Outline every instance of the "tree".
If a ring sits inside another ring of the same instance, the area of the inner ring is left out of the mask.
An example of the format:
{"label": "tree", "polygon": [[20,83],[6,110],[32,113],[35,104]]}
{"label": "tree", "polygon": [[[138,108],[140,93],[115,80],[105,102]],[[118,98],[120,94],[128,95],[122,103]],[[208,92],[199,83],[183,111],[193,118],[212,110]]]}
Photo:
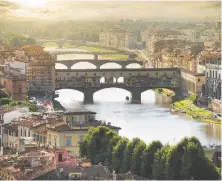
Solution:
{"label": "tree", "polygon": [[169,156],[172,150],[172,148],[168,145],[166,145],[156,152],[154,157],[154,161],[152,165],[152,179],[157,180],[163,180],[167,179],[167,171]]}
{"label": "tree", "polygon": [[146,144],[142,141],[140,141],[136,146],[133,152],[132,156],[131,169],[132,173],[136,174],[134,175],[139,175],[140,173],[141,157],[144,150],[146,148]]}
{"label": "tree", "polygon": [[36,40],[34,38],[30,37],[26,39],[26,43],[29,45],[35,45],[36,44]]}
{"label": "tree", "polygon": [[[100,127],[96,127],[90,128],[90,129],[84,140],[85,142],[85,146],[82,146],[81,151],[80,151],[82,154],[86,154],[87,158],[91,160],[92,164],[105,163],[108,155],[108,147],[110,142],[117,133],[116,133],[112,130],[104,126],[98,126]],[[86,148],[85,150],[83,149]]]}
{"label": "tree", "polygon": [[112,156],[113,150],[114,148],[121,139],[122,138],[118,135],[116,135],[112,138],[114,139],[110,139],[107,149],[107,156],[106,161],[105,163],[108,168],[112,169]]}
{"label": "tree", "polygon": [[124,150],[126,149],[127,143],[130,141],[127,138],[123,138],[119,140],[118,144],[114,147],[112,157],[112,167],[118,174],[120,171],[121,165],[123,161]]}
{"label": "tree", "polygon": [[219,174],[215,165],[205,157],[204,152],[202,148],[198,143],[190,142],[189,142],[185,149],[184,155],[182,159],[182,165],[180,173],[181,174],[180,178],[188,180],[188,179],[197,180],[217,180],[220,178],[220,174]]}
{"label": "tree", "polygon": [[169,160],[167,172],[167,178],[173,180],[180,180],[180,173],[182,161],[182,157],[184,153],[184,149],[187,144],[188,144],[189,140],[189,139],[185,137],[185,138],[180,141],[174,148],[173,146],[171,153],[169,157]]}
{"label": "tree", "polygon": [[138,138],[133,138],[133,139],[130,143],[129,141],[124,152],[124,156],[122,165],[120,170],[121,170],[122,173],[125,173],[129,171],[130,169],[130,167],[132,163],[132,155],[134,150],[136,146],[140,141],[140,139]]}
{"label": "tree", "polygon": [[162,144],[160,141],[153,141],[144,151],[142,155],[141,162],[140,172],[140,176],[141,176],[145,178],[151,179],[152,177],[152,166],[154,159],[155,154],[158,150],[162,148],[163,145]]}

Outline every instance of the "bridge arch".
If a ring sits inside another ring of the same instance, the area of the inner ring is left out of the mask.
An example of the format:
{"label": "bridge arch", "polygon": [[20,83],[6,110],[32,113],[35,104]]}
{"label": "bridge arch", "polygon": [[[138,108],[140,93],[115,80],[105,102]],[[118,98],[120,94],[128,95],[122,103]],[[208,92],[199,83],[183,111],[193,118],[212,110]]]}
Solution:
{"label": "bridge arch", "polygon": [[84,61],[78,61],[80,62],[73,63],[73,66],[72,64],[71,69],[95,69],[98,67],[96,65],[90,62]]}
{"label": "bridge arch", "polygon": [[55,69],[68,69],[68,66],[62,63],[55,63]]}
{"label": "bridge arch", "polygon": [[117,79],[117,83],[124,83],[124,77],[118,77]]}
{"label": "bridge arch", "polygon": [[142,68],[142,66],[138,63],[131,63],[127,65],[126,68]]}
{"label": "bridge arch", "polygon": [[100,66],[100,69],[110,69],[108,68],[116,69],[120,69],[123,67],[121,65],[115,62],[107,62],[109,63],[105,63]]}

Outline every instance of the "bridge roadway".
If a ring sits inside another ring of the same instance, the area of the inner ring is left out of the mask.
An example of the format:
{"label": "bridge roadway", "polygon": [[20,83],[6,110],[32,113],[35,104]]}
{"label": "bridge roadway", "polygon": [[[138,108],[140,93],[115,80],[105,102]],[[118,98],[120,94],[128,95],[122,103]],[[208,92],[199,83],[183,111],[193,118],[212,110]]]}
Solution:
{"label": "bridge roadway", "polygon": [[[107,88],[114,87],[124,89],[132,93],[132,103],[141,103],[141,93],[145,91],[150,89],[161,88],[165,88],[170,89],[174,91],[176,95],[175,97],[179,99],[181,92],[181,70],[177,68],[163,68],[159,69],[155,68],[149,69],[142,68],[140,69],[73,69],[69,70],[63,69],[56,69],[56,90],[60,89],[64,89],[66,88],[78,90],[84,94],[84,103],[93,103],[93,94],[98,91]],[[123,83],[116,82],[113,80],[117,80],[120,78],[124,79]],[[102,77],[105,80],[102,83]]]}
{"label": "bridge roadway", "polygon": [[103,65],[107,63],[115,63],[119,65],[123,68],[125,68],[130,64],[136,63],[142,66],[143,66],[143,62],[142,61],[132,60],[104,60],[106,59],[102,60],[98,60],[86,59],[80,59],[76,60],[59,60],[55,61],[55,63],[59,63],[65,65],[68,69],[72,69],[70,68],[77,63],[82,62],[87,62],[93,64],[98,69]]}
{"label": "bridge roadway", "polygon": [[56,55],[73,54],[84,54],[99,55],[110,55],[121,54],[128,55],[131,53],[123,51],[113,52],[108,51],[106,52],[101,52],[85,51],[76,51],[72,50],[74,51],[68,50],[70,51],[64,50],[58,50],[54,51],[47,51],[51,54]]}

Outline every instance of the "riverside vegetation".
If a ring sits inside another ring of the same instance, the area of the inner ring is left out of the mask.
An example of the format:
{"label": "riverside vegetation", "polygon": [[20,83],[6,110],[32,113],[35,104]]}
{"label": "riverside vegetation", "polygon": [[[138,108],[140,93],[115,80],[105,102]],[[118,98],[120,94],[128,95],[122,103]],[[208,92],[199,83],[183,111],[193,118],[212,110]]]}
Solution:
{"label": "riverside vegetation", "polygon": [[219,119],[215,118],[212,116],[212,112],[202,108],[197,107],[194,103],[195,99],[196,101],[196,96],[194,95],[190,95],[187,99],[176,102],[172,105],[174,110],[185,113],[190,117],[197,120],[208,122],[219,124],[222,122]]}
{"label": "riverside vegetation", "polygon": [[206,157],[202,146],[198,139],[194,137],[182,139],[177,145],[172,146],[168,145],[164,145],[159,141],[154,141],[148,145],[143,141],[138,138],[135,138],[131,141],[124,137],[119,136],[116,132],[104,126],[90,128],[88,134],[84,137],[84,141],[80,145],[80,151],[81,157],[85,157],[90,160],[92,164],[97,164],[101,163],[107,166],[110,170],[114,170],[118,173],[126,173],[130,171],[134,174],[145,179],[164,180],[186,180],[190,179],[197,180],[219,180],[221,176],[220,168],[218,168]]}

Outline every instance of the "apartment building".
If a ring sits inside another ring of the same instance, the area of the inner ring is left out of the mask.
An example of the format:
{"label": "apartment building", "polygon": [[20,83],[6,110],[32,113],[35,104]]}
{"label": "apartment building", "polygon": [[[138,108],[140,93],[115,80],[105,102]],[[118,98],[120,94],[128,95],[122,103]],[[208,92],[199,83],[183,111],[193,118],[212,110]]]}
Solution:
{"label": "apartment building", "polygon": [[43,96],[54,91],[55,89],[55,61],[53,56],[43,50],[43,47],[35,45],[31,45],[22,48],[25,53],[27,61],[26,67],[27,81],[28,91],[29,95],[39,95]]}

